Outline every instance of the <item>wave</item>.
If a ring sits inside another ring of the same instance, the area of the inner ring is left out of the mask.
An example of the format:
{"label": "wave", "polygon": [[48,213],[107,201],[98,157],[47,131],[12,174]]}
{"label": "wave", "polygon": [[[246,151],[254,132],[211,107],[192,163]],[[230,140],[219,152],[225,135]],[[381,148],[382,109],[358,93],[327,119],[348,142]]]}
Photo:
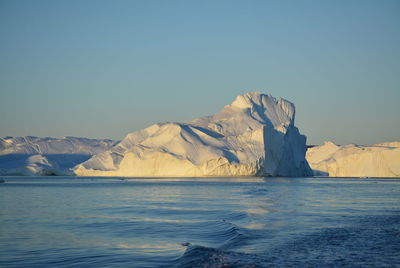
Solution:
{"label": "wave", "polygon": [[237,267],[241,267],[245,268],[249,267],[255,268],[268,267],[268,264],[261,258],[258,255],[225,251],[213,248],[209,248],[200,246],[193,246],[189,247],[183,256],[177,260],[176,264],[171,267],[180,268],[202,268]]}
{"label": "wave", "polygon": [[189,243],[185,243],[182,245],[187,246],[185,253],[172,264],[167,267],[186,268],[193,268],[200,267],[204,268],[231,267],[267,267],[266,263],[261,257],[254,254],[248,254],[229,251],[245,244],[251,239],[251,235],[247,231],[229,222],[223,220],[214,225],[214,230],[211,235],[217,240],[221,242],[219,244],[216,248],[196,245],[192,245]]}
{"label": "wave", "polygon": [[[400,214],[396,215],[378,215],[363,217],[356,217],[354,222],[348,221],[346,226],[330,227],[299,235],[290,235],[291,239],[281,241],[271,240],[265,244],[258,245],[265,249],[255,254],[234,252],[236,246],[221,247],[217,248],[198,246],[189,246],[184,254],[170,267],[181,268],[194,268],[251,267],[255,268],[268,267],[398,267],[400,263],[398,256],[400,248],[400,224],[399,226]],[[233,240],[240,244],[242,237],[238,235]],[[242,235],[245,239],[249,239],[246,235]],[[234,230],[239,234],[241,230]]]}

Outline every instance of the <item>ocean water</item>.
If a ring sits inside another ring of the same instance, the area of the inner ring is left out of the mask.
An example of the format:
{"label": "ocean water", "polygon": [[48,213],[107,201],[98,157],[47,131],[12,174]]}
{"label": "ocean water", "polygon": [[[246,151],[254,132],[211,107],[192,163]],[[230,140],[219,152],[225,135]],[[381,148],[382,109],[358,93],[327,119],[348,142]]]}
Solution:
{"label": "ocean water", "polygon": [[125,178],[67,177],[1,177],[0,190],[0,267],[400,267],[400,179],[314,178]]}

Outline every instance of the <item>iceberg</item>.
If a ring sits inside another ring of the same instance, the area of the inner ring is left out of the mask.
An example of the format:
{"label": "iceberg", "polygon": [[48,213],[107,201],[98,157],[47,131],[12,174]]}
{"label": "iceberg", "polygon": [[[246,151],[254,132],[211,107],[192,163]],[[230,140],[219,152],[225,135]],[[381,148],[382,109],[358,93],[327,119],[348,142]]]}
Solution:
{"label": "iceberg", "polygon": [[181,123],[174,122],[160,123],[129,134],[120,142],[110,149],[99,153],[73,168],[75,174],[81,176],[120,176],[143,177],[234,176],[307,176],[312,174],[305,157],[306,149],[306,137],[300,134],[294,124],[295,116],[295,109],[294,104],[282,98],[278,99],[259,92],[251,92],[240,96],[216,114]]}
{"label": "iceberg", "polygon": [[110,140],[102,140],[72,137],[56,138],[43,138],[28,136],[26,137],[10,137],[0,138],[0,175],[25,175],[29,176],[38,175],[73,175],[71,168],[87,160],[93,155],[109,149],[118,142]]}
{"label": "iceberg", "polygon": [[400,142],[389,142],[365,146],[353,144],[339,146],[331,142],[325,142],[324,144],[307,149],[306,158],[315,176],[348,177],[400,177]]}

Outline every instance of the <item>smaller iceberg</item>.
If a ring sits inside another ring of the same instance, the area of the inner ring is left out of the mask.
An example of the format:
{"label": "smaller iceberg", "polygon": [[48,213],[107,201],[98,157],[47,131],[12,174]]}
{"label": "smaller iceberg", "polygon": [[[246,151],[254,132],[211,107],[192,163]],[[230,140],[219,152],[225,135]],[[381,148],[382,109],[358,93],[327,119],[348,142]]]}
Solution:
{"label": "smaller iceberg", "polygon": [[315,176],[348,177],[400,177],[400,142],[389,142],[365,146],[352,144],[339,146],[331,142],[326,142],[322,145],[313,147],[308,149],[306,154],[306,158]]}
{"label": "smaller iceberg", "polygon": [[59,138],[43,138],[28,136],[26,137],[12,137],[0,138],[0,175],[22,175],[29,176],[38,175],[42,176],[51,175],[73,175],[71,168],[80,163],[85,161],[95,154],[106,150],[114,146],[117,142],[109,140],[101,140],[82,138],[71,137]]}

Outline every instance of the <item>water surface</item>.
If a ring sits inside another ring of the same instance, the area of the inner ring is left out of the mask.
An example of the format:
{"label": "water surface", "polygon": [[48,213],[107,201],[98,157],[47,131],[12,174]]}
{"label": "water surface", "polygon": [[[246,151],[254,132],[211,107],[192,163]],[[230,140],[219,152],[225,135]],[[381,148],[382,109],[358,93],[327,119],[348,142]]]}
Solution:
{"label": "water surface", "polygon": [[342,266],[353,267],[400,267],[400,179],[314,178],[113,178],[77,177],[1,177],[5,182],[0,184],[0,267],[288,267]]}

